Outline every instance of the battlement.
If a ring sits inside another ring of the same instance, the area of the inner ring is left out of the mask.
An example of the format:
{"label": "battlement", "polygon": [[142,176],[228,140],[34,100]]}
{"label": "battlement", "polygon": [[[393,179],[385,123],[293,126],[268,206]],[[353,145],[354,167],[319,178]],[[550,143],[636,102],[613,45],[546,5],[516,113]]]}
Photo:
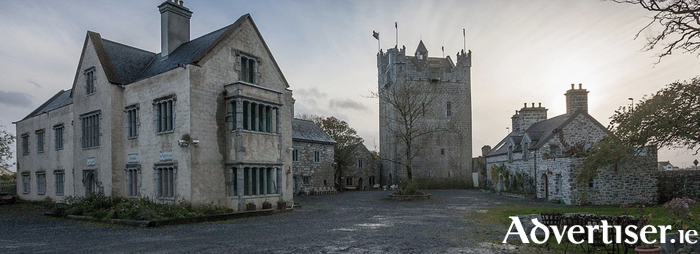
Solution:
{"label": "battlement", "polygon": [[392,81],[395,82],[397,78],[405,78],[413,80],[444,81],[453,82],[462,82],[469,79],[468,75],[471,64],[471,51],[466,52],[462,50],[456,54],[456,64],[449,55],[445,57],[429,57],[427,49],[421,40],[413,56],[406,56],[406,47],[395,47],[387,49],[385,53],[381,49],[377,55],[377,65],[379,73],[380,84]]}

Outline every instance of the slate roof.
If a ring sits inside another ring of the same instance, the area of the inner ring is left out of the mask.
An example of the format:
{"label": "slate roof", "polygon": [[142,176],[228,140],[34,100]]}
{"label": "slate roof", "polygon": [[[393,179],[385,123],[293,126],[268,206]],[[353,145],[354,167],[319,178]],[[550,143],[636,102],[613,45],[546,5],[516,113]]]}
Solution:
{"label": "slate roof", "polygon": [[[234,23],[197,38],[184,43],[178,47],[166,57],[161,57],[161,53],[158,54],[101,38],[99,33],[88,31],[86,38],[85,45],[81,54],[79,66],[81,66],[88,40],[92,42],[99,60],[102,65],[109,82],[114,84],[125,85],[163,73],[188,64],[196,64],[221,41],[234,30],[248,20],[253,24],[253,28],[261,39],[263,45],[269,54],[274,65],[280,73],[280,76],[288,88],[289,86],[276,61],[270,52],[269,48],[262,38],[260,32],[249,14],[245,14],[238,19]],[[73,84],[75,85],[79,75],[81,75],[81,70],[77,70]]]}
{"label": "slate roof", "polygon": [[500,155],[508,153],[508,148],[506,144],[511,137],[515,143],[514,151],[521,151],[520,141],[521,141],[525,133],[529,136],[534,144],[530,149],[538,149],[548,143],[548,141],[556,135],[555,130],[564,128],[570,121],[583,114],[600,127],[607,130],[606,128],[591,116],[583,111],[578,111],[570,115],[565,114],[535,123],[529,127],[524,133],[512,132],[497,144],[486,156],[487,157]]}
{"label": "slate roof", "polygon": [[294,118],[292,121],[292,141],[300,141],[316,143],[328,144],[332,145],[336,143],[324,130],[313,122],[312,121]]}
{"label": "slate roof", "polygon": [[419,45],[417,47],[416,52],[428,52],[428,51],[422,40],[420,40]]}
{"label": "slate roof", "polygon": [[108,40],[102,39],[104,48],[111,61],[112,61],[117,80],[121,84],[128,84],[142,78],[141,74],[146,67],[152,62],[156,54],[154,53],[136,48]]}
{"label": "slate roof", "polygon": [[24,120],[38,115],[58,109],[73,103],[73,99],[70,97],[71,91],[70,89],[68,90],[62,90],[60,91],[24,118],[21,120]]}
{"label": "slate roof", "polygon": [[231,27],[239,23],[243,19],[239,19],[235,23],[217,30],[185,43],[181,45],[172,52],[164,59],[161,57],[161,53],[157,54],[151,63],[143,72],[138,79],[144,79],[176,68],[182,65],[193,63],[199,60],[200,56],[208,49],[215,44],[215,43],[221,36],[226,31]]}

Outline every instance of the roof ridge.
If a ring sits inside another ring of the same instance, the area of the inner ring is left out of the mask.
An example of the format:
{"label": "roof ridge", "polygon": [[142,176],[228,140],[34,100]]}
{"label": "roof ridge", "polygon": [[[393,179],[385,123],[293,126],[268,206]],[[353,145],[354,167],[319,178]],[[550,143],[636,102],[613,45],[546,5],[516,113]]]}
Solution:
{"label": "roof ridge", "polygon": [[113,43],[118,45],[127,47],[133,49],[141,51],[147,53],[153,54],[154,56],[158,54],[147,50],[141,49],[134,46],[129,45],[122,43],[107,39],[102,38],[102,40],[108,42]]}

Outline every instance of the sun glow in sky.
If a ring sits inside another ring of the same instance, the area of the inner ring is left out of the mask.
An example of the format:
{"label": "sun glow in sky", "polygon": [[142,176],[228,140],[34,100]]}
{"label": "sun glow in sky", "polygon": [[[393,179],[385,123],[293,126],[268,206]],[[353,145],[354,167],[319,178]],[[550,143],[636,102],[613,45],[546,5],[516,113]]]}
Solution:
{"label": "sun glow in sky", "polygon": [[[366,141],[367,148],[378,149],[378,102],[367,96],[377,89],[377,42],[372,36],[372,30],[379,31],[383,50],[396,45],[394,22],[398,22],[398,46],[405,46],[411,55],[422,37],[431,57],[442,57],[441,46],[452,59],[465,45],[461,29],[466,28],[466,46],[472,53],[473,152],[478,156],[483,145],[494,145],[502,139],[511,123],[510,117],[525,104],[542,102],[551,117],[565,113],[565,93],[573,82],[589,90],[589,113],[605,126],[616,109],[655,91],[676,80],[685,80],[700,75],[700,60],[696,55],[676,53],[657,64],[656,52],[639,51],[653,31],[643,31],[639,39],[634,39],[635,34],[649,22],[651,14],[637,6],[594,0],[557,1],[553,0],[514,1],[494,0],[378,1],[374,0],[342,1],[301,0],[297,1],[243,1],[185,0],[185,6],[192,10],[191,35],[195,38],[232,23],[243,14],[250,12],[294,92],[296,113],[335,116],[348,122]],[[124,1],[65,1],[0,1],[0,90],[0,123],[15,133],[13,122],[20,120],[60,90],[71,88],[86,30],[98,32],[104,38],[154,52],[160,52],[160,18],[157,6],[164,0]],[[668,161],[677,166],[690,166],[694,157],[684,151],[661,151],[658,160]]]}

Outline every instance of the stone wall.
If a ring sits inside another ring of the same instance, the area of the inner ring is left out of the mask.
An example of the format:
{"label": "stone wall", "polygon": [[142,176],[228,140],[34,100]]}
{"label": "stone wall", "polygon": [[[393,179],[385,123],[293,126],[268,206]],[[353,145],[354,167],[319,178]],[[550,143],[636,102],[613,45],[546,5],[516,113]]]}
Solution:
{"label": "stone wall", "polygon": [[673,171],[660,171],[658,174],[658,203],[662,204],[671,200],[674,198],[691,198],[696,200],[700,200],[700,170],[675,170]]}
{"label": "stone wall", "polygon": [[[334,146],[331,144],[326,144],[298,141],[293,141],[293,148],[298,152],[298,160],[293,162],[294,172],[294,176],[296,181],[295,186],[295,192],[298,192],[301,188],[316,187],[334,187],[334,175],[335,171],[333,167],[334,157]],[[314,151],[320,151],[320,162],[314,162]],[[304,177],[309,177],[309,184],[304,184]]]}

